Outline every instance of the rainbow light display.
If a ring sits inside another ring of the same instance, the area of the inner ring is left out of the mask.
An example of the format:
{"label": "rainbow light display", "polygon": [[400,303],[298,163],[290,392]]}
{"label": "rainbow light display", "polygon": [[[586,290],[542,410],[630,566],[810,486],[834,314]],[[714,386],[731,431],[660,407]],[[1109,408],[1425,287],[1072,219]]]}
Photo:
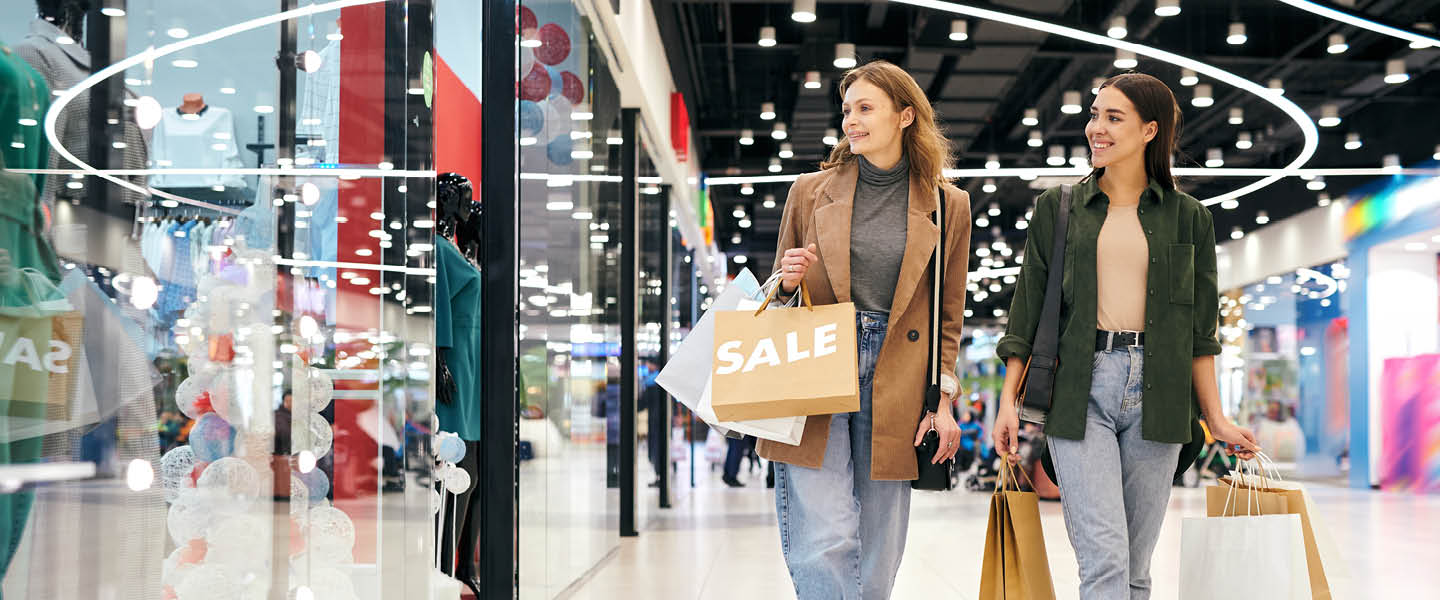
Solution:
{"label": "rainbow light display", "polygon": [[1392,225],[1422,211],[1440,206],[1440,177],[1406,177],[1397,175],[1393,177],[1376,191],[1367,194],[1354,202],[1346,212],[1344,223],[1344,234],[1347,241],[1353,240],[1378,229]]}

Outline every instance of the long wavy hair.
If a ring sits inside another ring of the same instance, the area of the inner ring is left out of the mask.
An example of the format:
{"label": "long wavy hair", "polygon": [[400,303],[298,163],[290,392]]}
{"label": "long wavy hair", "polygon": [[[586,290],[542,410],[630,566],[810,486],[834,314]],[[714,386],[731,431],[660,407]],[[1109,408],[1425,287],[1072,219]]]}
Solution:
{"label": "long wavy hair", "polygon": [[[1105,81],[1099,88],[1114,87],[1120,91],[1131,101],[1143,122],[1153,121],[1157,123],[1157,133],[1144,149],[1144,160],[1147,176],[1154,179],[1165,189],[1176,189],[1176,181],[1171,170],[1171,159],[1182,125],[1182,112],[1171,89],[1155,77],[1146,74],[1130,72],[1114,76]],[[1093,169],[1091,178],[1103,176],[1104,168]]]}
{"label": "long wavy hair", "polygon": [[[879,88],[889,96],[897,113],[912,107],[915,115],[914,122],[903,130],[903,148],[909,162],[912,176],[927,184],[944,182],[943,171],[953,165],[949,141],[936,121],[935,112],[922,89],[910,74],[888,61],[877,60],[848,71],[840,84],[839,92],[842,99],[849,88],[858,81],[864,80]],[[842,135],[827,160],[821,163],[822,170],[838,167],[855,161],[856,155],[852,152],[847,138]]]}

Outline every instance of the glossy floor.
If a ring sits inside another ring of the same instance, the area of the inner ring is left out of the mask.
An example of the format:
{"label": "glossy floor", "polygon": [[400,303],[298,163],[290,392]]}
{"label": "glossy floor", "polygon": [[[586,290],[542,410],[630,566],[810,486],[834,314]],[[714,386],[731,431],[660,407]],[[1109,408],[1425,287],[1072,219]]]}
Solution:
{"label": "glossy floor", "polygon": [[[773,507],[773,494],[763,487],[763,475],[749,475],[749,488],[730,489],[704,477],[695,491],[673,510],[659,511],[639,537],[623,540],[617,552],[560,597],[578,599],[716,599],[781,600],[795,597],[781,554]],[[1440,587],[1440,545],[1432,537],[1440,527],[1440,498],[1361,491],[1315,484],[1310,487],[1318,509],[1339,546],[1354,588],[1348,598],[1420,598]],[[976,599],[989,494],[958,491],[945,494],[916,494],[907,550],[893,597],[897,599],[927,598]],[[1205,514],[1204,490],[1176,488],[1154,560],[1154,599],[1177,598],[1181,519]],[[1078,580],[1075,556],[1066,538],[1059,503],[1041,503],[1042,520],[1058,598],[1077,598]]]}

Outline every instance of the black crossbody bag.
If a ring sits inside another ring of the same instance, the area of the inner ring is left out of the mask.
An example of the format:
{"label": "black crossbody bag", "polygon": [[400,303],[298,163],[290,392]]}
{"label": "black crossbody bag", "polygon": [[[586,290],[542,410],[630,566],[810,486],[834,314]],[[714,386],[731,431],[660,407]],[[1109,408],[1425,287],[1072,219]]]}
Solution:
{"label": "black crossbody bag", "polygon": [[[934,217],[940,230],[940,237],[935,250],[932,284],[932,293],[929,300],[930,314],[929,353],[925,407],[925,411],[937,413],[942,395],[940,388],[941,359],[939,330],[942,316],[941,294],[944,288],[944,249],[947,238],[945,211],[945,198],[943,188],[938,188],[938,207]],[[932,428],[924,437],[916,450],[918,465],[918,478],[911,482],[913,490],[948,491],[952,488],[953,459],[937,464],[932,462],[934,456],[941,450],[939,434]]]}

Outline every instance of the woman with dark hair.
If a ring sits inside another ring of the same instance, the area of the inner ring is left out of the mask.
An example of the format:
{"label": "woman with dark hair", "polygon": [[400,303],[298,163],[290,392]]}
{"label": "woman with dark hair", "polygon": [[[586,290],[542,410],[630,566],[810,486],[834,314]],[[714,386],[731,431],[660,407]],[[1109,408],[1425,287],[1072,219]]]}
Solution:
{"label": "woman with dark hair", "polygon": [[[889,62],[875,61],[848,72],[840,84],[844,134],[819,172],[803,175],[791,186],[781,223],[776,265],[784,296],[796,293],[802,280],[814,304],[855,303],[861,404],[859,412],[808,417],[800,446],[759,441],[759,454],[776,463],[775,495],[784,556],[800,600],[881,600],[889,597],[906,542],[912,481],[918,477],[917,445],[932,428],[940,434],[940,445],[933,462],[949,461],[960,448],[960,431],[949,408],[957,387],[954,372],[962,331],[970,231],[969,195],[945,181],[941,172],[950,163],[949,147],[924,92],[909,74]],[[941,376],[941,411],[925,412],[931,315],[933,258],[938,244],[945,243],[939,326],[940,365],[950,365]],[[944,235],[934,219],[943,202]]]}
{"label": "woman with dark hair", "polygon": [[1252,432],[1232,423],[1221,411],[1213,358],[1222,350],[1217,337],[1219,304],[1214,226],[1210,210],[1177,188],[1169,166],[1179,128],[1180,111],[1170,88],[1152,76],[1129,73],[1110,78],[1099,88],[1085,131],[1095,171],[1071,188],[1063,265],[1049,265],[1062,188],[1049,188],[1038,199],[1004,337],[997,346],[997,355],[1008,364],[994,435],[995,446],[1002,455],[1016,452],[1020,415],[1015,405],[1020,377],[1035,339],[1049,269],[1063,269],[1059,353],[1052,403],[1048,413],[1024,414],[1027,421],[1042,422],[1057,473],[1067,530],[1079,563],[1082,599],[1148,599],[1150,561],[1165,514],[1180,446],[1189,441],[1197,409],[1215,437],[1243,448],[1242,455],[1259,449]]}

